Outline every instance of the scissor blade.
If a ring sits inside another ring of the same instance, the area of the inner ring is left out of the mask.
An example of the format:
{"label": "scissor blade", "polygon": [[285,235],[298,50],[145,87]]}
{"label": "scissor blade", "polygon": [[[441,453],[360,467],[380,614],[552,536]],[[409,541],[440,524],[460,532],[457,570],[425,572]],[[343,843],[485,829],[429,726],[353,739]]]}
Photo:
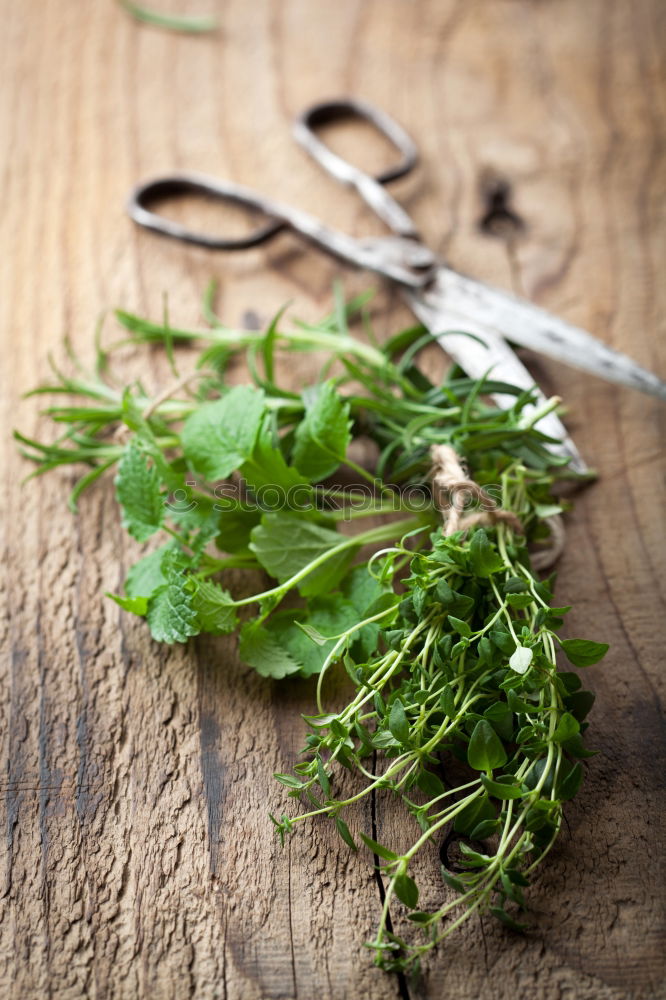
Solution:
{"label": "scissor blade", "polygon": [[472,318],[485,329],[493,331],[513,342],[610,381],[666,399],[666,383],[625,355],[609,347],[584,330],[567,323],[535,305],[510,294],[459,274],[444,266],[438,269],[435,284],[423,293],[423,300],[431,308],[445,310],[450,318],[457,317],[457,329],[467,329]]}
{"label": "scissor blade", "polygon": [[[472,378],[477,379],[489,374],[492,379],[501,381],[536,392],[536,403],[523,411],[527,417],[546,399],[535,384],[534,378],[502,337],[475,318],[464,317],[448,308],[442,295],[437,295],[440,271],[433,290],[427,293],[409,290],[405,294],[412,309],[417,317],[437,339],[446,353]],[[567,457],[573,469],[582,474],[590,471],[558,416],[552,411],[538,421],[538,429],[561,442],[559,446],[549,445],[550,450]],[[513,405],[513,397],[496,393],[493,397],[500,407]]]}

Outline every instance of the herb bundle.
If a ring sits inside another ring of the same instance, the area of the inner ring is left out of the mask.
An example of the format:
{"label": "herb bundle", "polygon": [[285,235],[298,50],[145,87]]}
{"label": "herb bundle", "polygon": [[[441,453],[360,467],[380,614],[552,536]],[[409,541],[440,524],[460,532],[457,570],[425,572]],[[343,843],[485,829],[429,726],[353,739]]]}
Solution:
{"label": "herb bundle", "polygon": [[[407,970],[474,912],[487,910],[513,928],[520,928],[525,886],[560,832],[562,804],[577,793],[583,774],[585,719],[594,699],[574,673],[557,669],[556,653],[583,668],[604,656],[606,644],[557,637],[568,607],[552,607],[552,580],[537,579],[529,550],[548,539],[553,518],[564,508],[551,492],[557,479],[575,478],[536,427],[540,414],[525,411],[533,395],[487,378],[475,382],[454,368],[440,384],[433,383],[416,362],[431,337],[420,327],[409,328],[381,346],[353,338],[346,320],[366,299],[342,304],[320,324],[283,328],[280,314],[264,332],[229,330],[211,312],[212,289],[203,304],[211,329],[205,333],[176,330],[120,311],[117,316],[134,344],[163,343],[172,361],[174,343],[206,340],[193,373],[153,399],[140,383],[117,388],[108,376],[109,356],[99,348],[95,372],[70,377],[57,371],[57,382],[34,391],[78,396],[77,405],[54,405],[45,412],[66,431],[49,444],[17,434],[23,452],[37,463],[37,473],[71,462],[90,466],[74,488],[70,504],[112,465],[125,529],[140,543],[161,535],[161,544],[130,567],[123,595],[111,595],[124,610],[143,616],[157,641],[182,642],[197,634],[239,632],[240,658],[267,678],[319,674],[316,713],[307,718],[306,758],[289,774],[275,775],[306,810],[273,820],[281,839],[307,818],[329,816],[350,850],[358,847],[345,817],[358,802],[383,790],[401,800],[415,831],[412,846],[401,853],[361,833],[386,881],[382,913],[372,947],[380,967]],[[414,860],[430,841],[442,846],[442,905],[421,909]],[[304,350],[325,358],[319,379],[299,393],[280,386],[278,359]],[[351,699],[340,711],[326,712],[322,679],[339,662],[351,679]],[[255,594],[236,597],[222,585],[229,568],[262,569],[272,580]],[[394,932],[390,909],[396,898],[408,910],[418,938],[407,940]],[[252,384],[230,386],[229,375],[240,356],[246,362]],[[370,468],[351,457],[360,442],[376,456]],[[511,408],[499,409],[486,398],[498,391],[515,399]],[[359,790],[344,797],[339,776],[349,771]]]}

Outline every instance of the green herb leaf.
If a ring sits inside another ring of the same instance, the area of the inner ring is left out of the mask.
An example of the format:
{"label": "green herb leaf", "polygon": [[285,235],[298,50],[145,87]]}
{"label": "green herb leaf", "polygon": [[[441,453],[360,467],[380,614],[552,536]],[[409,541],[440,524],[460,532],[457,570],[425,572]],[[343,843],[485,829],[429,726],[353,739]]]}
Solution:
{"label": "green herb leaf", "polygon": [[561,640],[560,644],[567,658],[573,665],[583,668],[597,663],[604,657],[608,650],[609,646],[605,643],[600,643],[588,640],[576,639]]}
{"label": "green herb leaf", "polygon": [[357,851],[358,848],[355,842],[347,824],[341,817],[335,817],[335,826],[341,838],[352,850]]}
{"label": "green herb leaf", "polygon": [[429,799],[433,799],[441,795],[446,791],[443,783],[439,777],[431,772],[426,770],[421,770],[416,780],[416,784],[420,789]]}
{"label": "green herb leaf", "polygon": [[513,689],[509,689],[507,692],[507,699],[510,710],[515,713],[525,714],[538,712],[538,705],[527,702],[519,697]]}
{"label": "green herb leaf", "polygon": [[521,594],[528,590],[527,582],[523,578],[515,576],[510,576],[505,582],[503,589],[505,594]]}
{"label": "green herb leaf", "polygon": [[301,666],[265,627],[253,621],[244,624],[241,629],[239,651],[241,659],[250,666],[254,667],[261,676],[279,679],[298,672]]}
{"label": "green herb leaf", "polygon": [[449,614],[448,619],[449,623],[455,631],[464,637],[470,637],[472,633],[470,626],[465,622]]}
{"label": "green herb leaf", "polygon": [[467,760],[470,766],[475,770],[488,772],[505,764],[508,758],[505,750],[495,731],[488,721],[482,719],[477,722],[470,738],[467,753]]}
{"label": "green herb leaf", "polygon": [[148,459],[139,449],[134,441],[130,441],[125,448],[115,481],[117,499],[121,507],[123,515],[122,524],[137,541],[145,541],[161,527],[164,516],[164,506],[159,475],[154,465],[150,465]]}
{"label": "green herb leaf", "polygon": [[[273,576],[283,583],[319,560],[319,564],[298,583],[298,589],[306,597],[330,591],[344,573],[354,553],[354,545],[335,532],[314,523],[300,519],[286,513],[272,513],[264,516],[260,525],[252,531],[252,540],[250,547],[263,567]],[[330,551],[342,546],[341,550],[332,555]]]}
{"label": "green herb leaf", "polygon": [[580,729],[579,724],[572,714],[565,712],[560,718],[552,737],[554,742],[565,742],[570,739],[578,733]]}
{"label": "green herb leaf", "polygon": [[561,801],[567,801],[573,798],[577,793],[581,785],[583,777],[583,768],[580,762],[575,762],[566,771],[564,763],[558,781],[557,790],[558,796]]}
{"label": "green herb leaf", "polygon": [[107,592],[107,596],[113,600],[124,610],[140,616],[145,616],[148,608],[148,599],[145,597],[126,597]]}
{"label": "green herb leaf", "polygon": [[220,550],[229,553],[235,553],[248,548],[252,529],[260,523],[262,511],[256,504],[244,504],[216,493],[218,510],[217,515],[218,529],[216,543]]}
{"label": "green herb leaf", "polygon": [[410,734],[410,726],[402,702],[397,698],[393,703],[390,710],[388,722],[390,732],[400,743],[407,744]]}
{"label": "green herb leaf", "polygon": [[482,784],[492,797],[502,800],[509,800],[519,798],[524,794],[520,788],[509,775],[508,779],[508,783],[498,780],[489,779],[485,774],[482,774],[481,779]]}
{"label": "green herb leaf", "polygon": [[418,905],[419,893],[418,887],[412,878],[406,874],[401,874],[396,877],[394,881],[394,892],[398,899],[406,906],[413,910]]}
{"label": "green herb leaf", "polygon": [[566,697],[566,705],[578,722],[582,722],[587,716],[593,705],[595,700],[595,696],[592,692],[583,690],[573,692]]}
{"label": "green herb leaf", "polygon": [[236,386],[228,391],[221,399],[201,404],[185,421],[182,431],[182,443],[185,456],[194,472],[211,482],[225,479],[251,456],[260,427],[265,405],[264,392],[249,386]]}
{"label": "green herb leaf", "polygon": [[172,31],[193,34],[209,33],[215,31],[218,26],[217,21],[211,17],[197,17],[189,15],[168,15],[131,2],[127,0],[118,0],[121,5],[135,20],[166,29]]}
{"label": "green herb leaf", "polygon": [[490,913],[502,922],[507,927],[515,931],[521,932],[525,930],[527,926],[525,923],[518,922],[507,914],[507,912],[502,907],[492,906],[489,909]]}
{"label": "green herb leaf", "polygon": [[398,856],[397,854],[385,847],[363,833],[359,833],[361,838],[368,849],[379,857],[389,861],[396,860]]}
{"label": "green herb leaf", "polygon": [[504,565],[502,558],[490,542],[486,533],[483,528],[477,528],[473,535],[470,546],[470,555],[472,567],[478,577],[486,578],[503,569]]}
{"label": "green herb leaf", "polygon": [[506,597],[507,603],[509,606],[517,610],[525,609],[534,603],[534,598],[529,594],[508,593]]}
{"label": "green herb leaf", "polygon": [[151,598],[148,607],[147,618],[153,638],[166,643],[185,642],[190,637],[199,633],[196,611],[193,606],[193,595],[189,581],[177,562],[169,552],[163,563],[163,570],[168,582]]}
{"label": "green herb leaf", "polygon": [[338,393],[333,383],[329,381],[319,385],[303,394],[306,410],[305,416],[296,429],[292,461],[302,474],[313,482],[320,481],[333,473],[344,459],[351,438],[350,431],[349,406]]}
{"label": "green herb leaf", "polygon": [[352,627],[358,620],[356,612],[350,602],[338,595],[314,597],[309,600],[307,610],[284,611],[274,614],[267,622],[265,627],[274,635],[281,646],[287,650],[294,660],[301,664],[301,673],[306,677],[320,672],[327,657],[335,645],[336,640],[325,638],[316,642],[308,635],[308,630],[317,635],[337,635]]}
{"label": "green herb leaf", "polygon": [[291,775],[279,773],[274,773],[273,776],[277,781],[286,786],[293,789],[302,789],[302,782]]}
{"label": "green herb leaf", "polygon": [[317,779],[326,799],[330,796],[330,782],[327,774],[321,759],[317,758]]}
{"label": "green herb leaf", "polygon": [[315,496],[309,482],[295,467],[288,465],[281,450],[279,437],[275,434],[270,413],[261,422],[256,440],[250,454],[240,467],[250,492],[256,494],[264,506],[269,506],[277,510],[294,510],[301,515],[316,509]]}
{"label": "green herb leaf", "polygon": [[138,560],[129,570],[125,581],[125,589],[128,596],[133,597],[149,597],[154,594],[156,590],[166,584],[167,580],[162,568],[163,559],[166,553],[174,550],[175,542],[169,541],[164,545]]}
{"label": "green herb leaf", "polygon": [[238,623],[238,619],[231,595],[218,584],[207,580],[200,580],[197,584],[193,597],[193,604],[200,630],[206,632],[217,635],[225,634],[234,631]]}

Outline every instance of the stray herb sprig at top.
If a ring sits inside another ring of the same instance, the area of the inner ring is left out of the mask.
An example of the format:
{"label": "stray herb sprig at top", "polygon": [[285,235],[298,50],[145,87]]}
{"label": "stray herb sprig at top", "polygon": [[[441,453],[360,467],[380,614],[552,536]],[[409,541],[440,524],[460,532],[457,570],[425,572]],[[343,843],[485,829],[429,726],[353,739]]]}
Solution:
{"label": "stray herb sprig at top", "polygon": [[[345,306],[338,296],[334,313],[316,325],[299,324],[287,331],[279,315],[265,331],[236,331],[223,326],[212,312],[212,289],[203,303],[209,332],[177,330],[121,312],[117,316],[134,344],[162,343],[173,360],[173,344],[205,340],[192,373],[152,399],[139,382],[119,389],[106,376],[109,358],[100,350],[96,372],[69,377],[58,372],[56,384],[36,390],[78,396],[77,404],[51,406],[46,412],[65,432],[48,444],[16,434],[22,449],[41,473],[61,464],[84,463],[89,467],[73,489],[72,507],[84,489],[115,465],[116,494],[127,531],[140,543],[161,535],[162,543],[130,567],[123,594],[113,596],[122,609],[143,616],[157,641],[182,642],[199,633],[239,633],[239,657],[265,677],[320,675],[302,762],[289,774],[275,775],[303,807],[273,819],[281,840],[305,821],[328,816],[351,851],[358,846],[347,822],[356,803],[375,793],[398,797],[415,836],[406,852],[376,841],[375,830],[360,833],[387,885],[373,949],[377,963],[387,970],[408,970],[475,911],[489,911],[512,928],[521,928],[525,889],[560,832],[563,803],[577,794],[583,775],[585,719],[594,699],[573,672],[557,669],[557,653],[582,668],[604,656],[606,644],[557,636],[568,607],[552,607],[552,580],[539,581],[529,552],[560,541],[555,525],[564,505],[552,497],[555,480],[574,477],[537,427],[540,414],[525,411],[533,395],[486,378],[475,382],[454,368],[440,385],[431,381],[416,360],[431,338],[419,326],[402,332],[382,346],[358,340],[349,333],[347,316],[364,305],[364,297]],[[324,364],[318,379],[298,393],[280,384],[278,359],[293,352],[313,352]],[[431,841],[442,849],[441,899],[434,907],[431,878],[424,909],[414,861]],[[322,681],[334,664],[342,664],[350,678],[350,699],[342,710],[326,711]],[[224,585],[225,569],[264,569],[270,582],[250,597],[235,597]],[[405,908],[417,936],[396,934],[390,913],[397,902]],[[239,356],[247,363],[251,384],[230,386],[228,372]],[[513,406],[501,410],[486,398],[497,391],[514,398]],[[359,443],[375,455],[371,465],[357,461]]]}

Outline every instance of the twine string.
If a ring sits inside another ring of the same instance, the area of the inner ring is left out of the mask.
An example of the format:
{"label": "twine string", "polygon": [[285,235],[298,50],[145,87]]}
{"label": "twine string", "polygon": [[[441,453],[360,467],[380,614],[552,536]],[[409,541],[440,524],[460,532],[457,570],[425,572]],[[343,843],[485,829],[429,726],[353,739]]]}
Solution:
{"label": "twine string", "polygon": [[[439,444],[431,446],[432,472],[432,490],[434,504],[444,517],[443,532],[446,538],[458,531],[465,530],[477,525],[495,525],[503,523],[517,534],[525,535],[521,519],[513,512],[499,506],[492,496],[467,474],[456,451],[448,445]],[[564,548],[565,531],[561,516],[555,515],[546,520],[551,528],[550,547],[533,555],[533,567],[538,570],[547,569],[559,558]],[[475,502],[479,509],[465,513],[465,508],[471,502]]]}

